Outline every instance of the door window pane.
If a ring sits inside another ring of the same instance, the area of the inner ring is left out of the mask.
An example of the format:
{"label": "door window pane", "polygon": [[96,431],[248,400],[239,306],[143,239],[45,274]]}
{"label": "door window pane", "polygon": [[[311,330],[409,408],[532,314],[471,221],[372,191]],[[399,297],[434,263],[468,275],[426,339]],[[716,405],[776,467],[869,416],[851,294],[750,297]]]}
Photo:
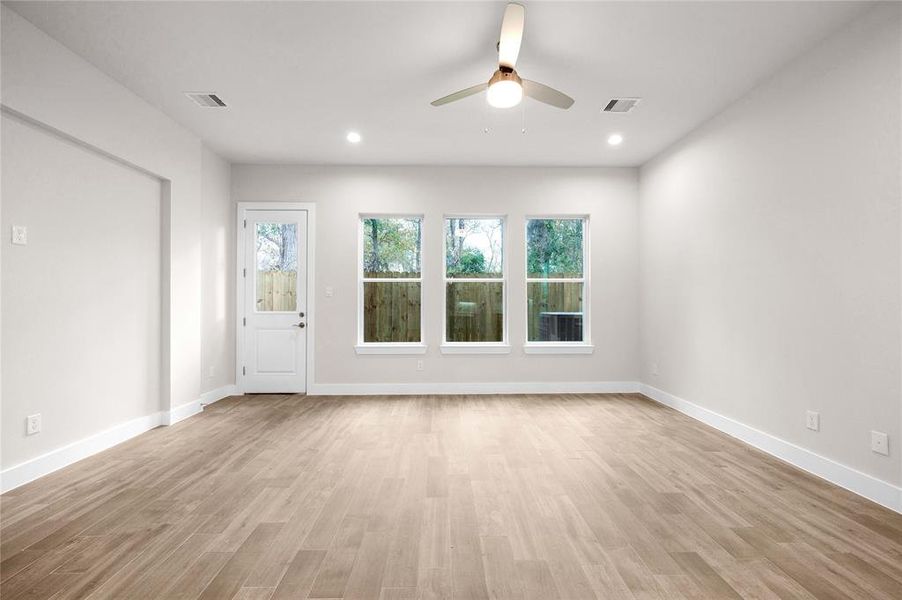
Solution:
{"label": "door window pane", "polygon": [[504,325],[503,312],[503,282],[447,282],[446,287],[446,309],[447,313],[446,334],[446,342],[503,342]]}
{"label": "door window pane", "polygon": [[583,282],[528,282],[527,287],[528,341],[551,342],[583,342]]}
{"label": "door window pane", "polygon": [[415,343],[421,341],[420,317],[421,313],[421,282],[364,282],[363,312],[364,316],[363,342],[384,343],[398,342],[405,343]]}
{"label": "door window pane", "polygon": [[297,311],[298,244],[297,223],[256,223],[256,271],[255,275],[256,291],[256,310],[263,312]]}
{"label": "door window pane", "polygon": [[363,262],[364,278],[419,278],[421,274],[421,255],[422,221],[418,218],[364,218],[363,223]]}
{"label": "door window pane", "polygon": [[503,278],[503,218],[446,218],[445,223],[446,253],[446,278]]}
{"label": "door window pane", "polygon": [[527,278],[583,278],[583,219],[530,219],[527,223]]}

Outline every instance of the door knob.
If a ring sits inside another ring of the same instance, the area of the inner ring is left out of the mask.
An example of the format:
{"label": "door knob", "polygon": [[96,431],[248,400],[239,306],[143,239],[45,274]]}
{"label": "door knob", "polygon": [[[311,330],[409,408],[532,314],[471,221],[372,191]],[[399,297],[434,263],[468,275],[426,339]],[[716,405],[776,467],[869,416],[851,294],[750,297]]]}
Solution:
{"label": "door knob", "polygon": [[305,323],[302,322],[294,325],[296,327],[303,328],[305,327]]}
{"label": "door knob", "polygon": [[304,312],[300,312],[299,315],[299,317],[303,318],[305,315],[305,313]]}

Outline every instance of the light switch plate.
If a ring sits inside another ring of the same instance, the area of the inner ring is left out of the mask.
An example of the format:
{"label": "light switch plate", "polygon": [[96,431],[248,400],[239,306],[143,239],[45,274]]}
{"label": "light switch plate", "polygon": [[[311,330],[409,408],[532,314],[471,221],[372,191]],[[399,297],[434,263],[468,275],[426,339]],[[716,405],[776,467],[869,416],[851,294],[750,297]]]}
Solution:
{"label": "light switch plate", "polygon": [[889,456],[888,439],[887,434],[883,432],[871,431],[871,448],[874,453]]}
{"label": "light switch plate", "polygon": [[12,244],[19,245],[27,245],[27,226],[13,225],[12,228]]}
{"label": "light switch plate", "polygon": [[328,297],[332,297],[334,293],[333,287],[331,286],[326,286],[324,290],[325,292],[325,296]]}

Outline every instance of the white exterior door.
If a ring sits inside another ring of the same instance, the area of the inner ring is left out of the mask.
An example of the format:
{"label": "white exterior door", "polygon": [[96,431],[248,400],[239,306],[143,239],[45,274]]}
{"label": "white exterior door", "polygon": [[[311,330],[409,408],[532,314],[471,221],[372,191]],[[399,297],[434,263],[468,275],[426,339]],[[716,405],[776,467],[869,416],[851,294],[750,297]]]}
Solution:
{"label": "white exterior door", "polygon": [[239,335],[243,335],[243,349],[239,371],[244,393],[306,393],[307,309],[307,259],[308,255],[307,212],[303,210],[265,210],[247,209],[244,214],[243,316]]}

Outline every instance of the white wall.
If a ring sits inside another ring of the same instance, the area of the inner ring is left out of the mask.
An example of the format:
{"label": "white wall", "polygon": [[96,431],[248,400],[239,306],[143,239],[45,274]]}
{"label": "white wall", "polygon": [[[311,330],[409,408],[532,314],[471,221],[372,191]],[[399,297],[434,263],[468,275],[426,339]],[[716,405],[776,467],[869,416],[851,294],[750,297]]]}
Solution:
{"label": "white wall", "polygon": [[202,377],[201,392],[208,392],[224,388],[235,383],[235,336],[234,322],[235,300],[234,264],[235,258],[235,210],[230,197],[230,164],[205,146],[202,152],[202,287],[201,291],[202,303]]}
{"label": "white wall", "polygon": [[[125,421],[160,411],[160,181],[4,113],[0,119],[3,160],[1,230],[8,232],[13,224],[28,226],[28,245],[12,245],[9,235],[3,237],[2,269],[4,284],[2,291],[2,468],[6,468]],[[25,437],[25,417],[40,412],[43,424],[41,434]]]}
{"label": "white wall", "polygon": [[[217,299],[228,298],[230,282],[215,275],[218,267],[203,270],[212,276],[203,297],[211,302],[202,306],[202,255],[216,263],[221,258],[218,249],[204,255],[204,234],[229,226],[231,219],[223,208],[228,203],[228,170],[202,147],[201,140],[20,17],[5,5],[0,8],[3,86],[0,95],[4,112],[22,117],[144,171],[162,180],[162,193],[158,200],[162,233],[160,251],[161,374],[157,405],[146,410],[162,411],[162,421],[187,415],[199,408],[203,382],[205,389],[230,380],[229,351],[223,356],[208,352],[217,379],[202,382],[203,372],[201,340],[202,327],[218,322]],[[46,430],[28,442],[28,452],[7,454],[4,447],[4,489],[9,481],[22,481],[24,471],[6,472],[10,462],[35,458],[36,452],[65,443],[62,438],[52,437]],[[92,419],[89,428],[75,428],[78,436],[101,432],[112,422],[103,414],[104,406],[89,403],[87,395],[72,405]],[[25,428],[19,416],[25,410],[43,411],[43,406],[14,406],[19,399],[3,395],[4,433]],[[7,154],[24,153],[22,158],[45,167],[53,167],[12,138],[8,148],[4,132],[4,180],[7,175]],[[47,314],[47,320],[68,319],[92,308],[72,305],[59,308],[67,314]],[[3,296],[17,294],[17,280],[6,270],[4,261]],[[3,340],[15,346],[27,332],[5,332],[10,323],[3,318]],[[33,477],[51,464],[43,459],[28,469],[27,477]],[[61,465],[75,454],[70,449],[55,457],[52,469]],[[131,425],[116,436],[103,437],[104,443],[140,431]],[[134,377],[132,387],[122,393],[132,393],[144,380]],[[4,393],[10,374],[4,362]],[[110,419],[128,418],[125,413],[111,413]],[[41,178],[54,179],[55,173],[44,171]],[[57,253],[70,252],[68,245],[58,246]],[[7,410],[16,417],[7,423]],[[86,230],[80,232],[88,239],[92,231]],[[154,421],[142,421],[142,428]],[[212,315],[205,309],[214,306]]]}
{"label": "white wall", "polygon": [[2,68],[3,84],[0,97],[4,106],[151,172],[168,181],[164,189],[164,218],[168,231],[164,251],[169,257],[164,266],[164,316],[169,322],[163,336],[170,350],[163,367],[165,378],[163,394],[166,405],[174,407],[197,399],[200,388],[200,301],[201,245],[197,224],[200,220],[201,188],[201,143],[199,139],[35,27],[4,5],[2,10]]}
{"label": "white wall", "polygon": [[[902,482],[900,459],[902,408],[900,397],[900,164],[900,109],[900,5],[880,6],[787,67],[722,114],[640,170],[641,376],[645,383],[887,482]],[[890,458],[871,453],[869,433],[873,428],[890,434]],[[821,431],[816,433],[805,428],[805,410],[821,412]]]}
{"label": "white wall", "polygon": [[[316,384],[538,382],[633,382],[637,375],[637,176],[636,169],[346,167],[267,166],[232,165],[232,197],[235,202],[268,201],[304,201],[317,203],[316,325],[317,329],[315,378]],[[357,334],[357,226],[359,213],[424,213],[424,341],[429,345],[427,356],[383,356],[357,355],[354,348]],[[440,354],[442,316],[442,216],[447,213],[492,213],[508,215],[509,309],[511,355],[454,356]],[[596,347],[593,355],[544,356],[524,355],[522,345],[525,340],[524,215],[549,213],[590,215],[592,340]],[[334,296],[328,299],[323,293],[326,286],[334,288]],[[416,360],[424,360],[424,371],[416,372]]]}

